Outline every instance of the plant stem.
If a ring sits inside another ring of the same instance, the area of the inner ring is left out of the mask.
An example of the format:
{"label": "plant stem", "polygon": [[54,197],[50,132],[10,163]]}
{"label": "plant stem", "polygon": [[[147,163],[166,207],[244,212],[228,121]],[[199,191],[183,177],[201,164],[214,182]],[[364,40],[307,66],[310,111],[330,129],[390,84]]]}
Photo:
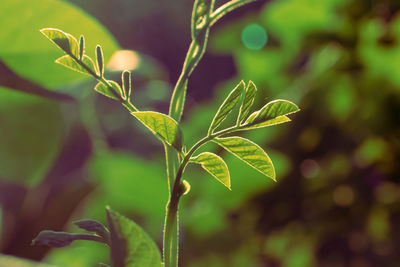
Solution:
{"label": "plant stem", "polygon": [[165,267],[173,267],[177,266],[178,250],[174,250],[176,243],[176,232],[175,232],[178,227],[177,223],[178,221],[178,214],[179,202],[182,192],[180,189],[182,175],[193,154],[203,145],[217,137],[235,132],[241,130],[237,125],[226,129],[213,134],[207,136],[203,138],[194,145],[192,147],[185,156],[182,161],[177,172],[166,210],[166,215],[164,233],[164,259]]}

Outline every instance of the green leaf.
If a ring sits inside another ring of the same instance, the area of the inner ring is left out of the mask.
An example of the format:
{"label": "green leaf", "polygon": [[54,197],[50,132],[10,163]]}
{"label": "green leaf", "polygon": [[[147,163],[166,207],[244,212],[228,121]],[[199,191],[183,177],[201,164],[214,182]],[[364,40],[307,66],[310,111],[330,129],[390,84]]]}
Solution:
{"label": "green leaf", "polygon": [[0,166],[1,174],[0,180],[7,180],[28,185],[34,185],[44,177],[54,162],[60,150],[62,143],[65,130],[63,118],[59,103],[39,97],[9,89],[0,86]]}
{"label": "green leaf", "polygon": [[224,101],[219,108],[213,119],[213,120],[209,128],[208,133],[209,135],[213,133],[216,128],[224,121],[227,116],[234,108],[240,99],[243,91],[245,87],[245,85],[243,81],[241,81],[231,92]]}
{"label": "green leaf", "polygon": [[77,40],[73,36],[58,29],[48,28],[44,28],[39,31],[43,34],[54,43],[61,49],[66,53],[69,55],[72,55],[78,58],[79,56],[79,51],[78,44]]}
{"label": "green leaf", "polygon": [[119,84],[112,80],[107,80],[108,84],[114,89],[112,91],[108,86],[101,82],[100,82],[95,86],[94,90],[106,96],[115,100],[119,100],[119,95],[122,99],[126,98],[124,97],[124,93],[119,85]]}
{"label": "green leaf", "polygon": [[25,267],[56,267],[55,265],[51,265],[42,263],[38,263],[37,261],[32,261],[13,256],[6,255],[2,254],[0,254],[0,266],[4,266]]}
{"label": "green leaf", "polygon": [[215,0],[196,0],[194,3],[193,9],[192,13],[191,26],[192,39],[195,40],[201,31],[205,28],[208,23],[208,21],[214,6]]}
{"label": "green leaf", "polygon": [[82,62],[88,67],[86,68],[84,67],[78,63],[72,58],[68,55],[64,55],[56,60],[55,62],[66,67],[78,72],[83,73],[88,75],[92,75],[96,73],[96,71],[94,63],[91,58],[90,59],[87,55],[83,55],[82,60]]}
{"label": "green leaf", "polygon": [[107,215],[111,236],[111,259],[113,267],[157,267],[161,267],[161,258],[159,250],[157,246],[154,242],[142,228],[132,221],[107,207]]}
{"label": "green leaf", "polygon": [[240,127],[241,130],[249,130],[254,129],[261,128],[265,127],[279,124],[291,121],[291,119],[286,116],[278,116],[278,117],[262,122],[259,123],[255,123],[248,126],[246,126],[246,124]]}
{"label": "green leaf", "polygon": [[70,245],[73,241],[78,240],[85,240],[98,242],[103,243],[105,243],[105,240],[99,236],[86,234],[77,234],[65,232],[61,232],[48,230],[43,230],[45,231],[41,231],[36,238],[32,240],[32,245],[42,245],[59,248],[60,247],[64,247]]}
{"label": "green leaf", "polygon": [[258,111],[255,112],[249,116],[249,117],[244,124],[245,125],[253,125],[273,119],[279,116],[283,116],[291,114],[296,112],[300,110],[299,109],[296,104],[293,103],[289,101],[285,100],[277,99],[279,100],[275,100],[268,103]]}
{"label": "green leaf", "polygon": [[182,150],[183,141],[183,137],[182,132],[176,121],[170,117],[164,114],[156,112],[147,111],[145,112],[132,112],[131,114],[137,118],[141,122],[156,136],[162,141],[165,142],[180,151]]}
{"label": "green leaf", "polygon": [[242,104],[240,107],[238,119],[238,123],[241,123],[248,114],[252,105],[254,101],[255,96],[257,89],[255,85],[252,81],[249,81],[248,85],[245,92],[245,96]]}
{"label": "green leaf", "polygon": [[[79,37],[82,33],[85,37],[85,43],[86,47],[94,48],[97,43],[101,43],[105,57],[105,63],[119,47],[115,39],[105,27],[99,23],[99,21],[82,9],[68,1],[52,0],[37,0],[33,1],[19,0],[1,1],[0,16],[0,24],[1,28],[0,41],[0,60],[17,74],[22,77],[34,82],[50,90],[59,90],[69,84],[75,84],[89,78],[88,76],[75,72],[62,70],[62,68],[54,64],[54,60],[64,54],[39,32],[39,29],[46,27],[58,28],[74,36]],[[90,51],[86,50],[87,55],[94,59],[94,49],[90,49]]]}
{"label": "green leaf", "polygon": [[97,234],[103,238],[108,244],[110,239],[109,234],[109,230],[101,223],[97,221],[93,220],[90,220],[84,219],[82,220],[74,221],[73,223],[80,228],[85,230],[89,232],[93,232]]}
{"label": "green leaf", "polygon": [[79,59],[81,60],[83,57],[85,49],[85,40],[83,35],[81,35],[79,41]]}
{"label": "green leaf", "polygon": [[228,2],[227,2],[215,10],[210,16],[210,26],[214,25],[216,22],[228,13],[234,10],[239,7],[251,2],[255,1],[257,0],[232,0]]}
{"label": "green leaf", "polygon": [[122,74],[122,80],[123,90],[125,94],[126,98],[125,100],[129,100],[131,95],[131,75],[130,71],[125,70]]}
{"label": "green leaf", "polygon": [[104,73],[104,58],[101,46],[99,45],[97,45],[96,48],[96,59],[97,65],[99,72],[100,77],[103,77]]}
{"label": "green leaf", "polygon": [[275,172],[273,164],[269,157],[263,149],[253,142],[247,139],[240,137],[229,137],[225,138],[217,138],[212,141],[216,143],[222,147],[226,150],[234,155],[258,171],[275,181]]}
{"label": "green leaf", "polygon": [[202,167],[220,182],[224,185],[229,189],[230,189],[230,177],[228,168],[226,164],[222,158],[217,155],[213,153],[207,152],[203,152],[205,153],[202,153],[196,157],[191,158],[190,161],[196,163],[201,164]]}

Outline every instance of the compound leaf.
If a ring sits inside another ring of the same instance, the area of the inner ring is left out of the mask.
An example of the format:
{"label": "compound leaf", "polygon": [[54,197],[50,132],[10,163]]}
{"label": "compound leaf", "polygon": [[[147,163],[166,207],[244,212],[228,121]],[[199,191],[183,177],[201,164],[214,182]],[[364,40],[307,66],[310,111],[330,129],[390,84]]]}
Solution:
{"label": "compound leaf", "polygon": [[212,141],[216,143],[222,147],[226,150],[234,155],[258,171],[275,181],[275,172],[274,167],[270,158],[263,149],[253,142],[247,139],[240,137],[228,137],[224,138],[217,138]]}
{"label": "compound leaf", "polygon": [[111,240],[111,259],[113,267],[140,267],[144,266],[153,267],[160,267],[161,263],[161,256],[158,247],[145,231],[139,226],[131,220],[108,208],[106,208]]}
{"label": "compound leaf", "polygon": [[156,136],[162,141],[172,146],[179,151],[183,150],[182,149],[183,137],[182,132],[176,121],[169,116],[161,113],[149,111],[143,112],[132,112],[131,114],[137,118],[141,122]]}
{"label": "compound leaf", "polygon": [[64,55],[56,60],[55,62],[66,67],[78,72],[90,75],[97,72],[96,71],[95,66],[93,60],[89,57],[87,55],[83,55],[82,59],[83,63],[88,67],[86,68],[84,67],[78,63],[71,57],[68,55]]}
{"label": "compound leaf", "polygon": [[212,134],[215,129],[224,121],[227,116],[234,108],[240,99],[243,91],[245,87],[245,85],[243,81],[241,81],[231,92],[224,101],[219,108],[213,119],[208,131],[209,134]]}
{"label": "compound leaf", "polygon": [[205,153],[202,153],[196,157],[190,159],[191,162],[197,163],[199,164],[208,172],[220,182],[224,185],[229,189],[230,189],[230,177],[228,168],[226,164],[222,158],[217,155],[213,153],[207,152],[203,152]]}

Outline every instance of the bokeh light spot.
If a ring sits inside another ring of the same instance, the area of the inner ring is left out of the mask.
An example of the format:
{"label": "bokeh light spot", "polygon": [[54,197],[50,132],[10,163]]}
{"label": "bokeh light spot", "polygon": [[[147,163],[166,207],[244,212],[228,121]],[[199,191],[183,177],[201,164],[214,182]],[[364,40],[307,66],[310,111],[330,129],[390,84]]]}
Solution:
{"label": "bokeh light spot", "polygon": [[133,70],[137,68],[139,66],[140,62],[140,56],[135,52],[131,50],[117,50],[112,56],[108,64],[107,63],[107,68],[113,71]]}
{"label": "bokeh light spot", "polygon": [[308,178],[312,178],[318,175],[320,169],[318,164],[315,160],[309,159],[307,159],[303,161],[300,166],[300,171],[303,177]]}
{"label": "bokeh light spot", "polygon": [[333,193],[333,200],[338,206],[342,206],[344,207],[352,205],[354,201],[354,192],[352,188],[350,186],[346,185],[339,185],[341,186],[336,187]]}
{"label": "bokeh light spot", "polygon": [[241,37],[243,43],[246,48],[253,50],[259,50],[265,46],[267,42],[267,33],[265,29],[266,28],[264,28],[258,24],[253,23],[255,24],[250,24],[245,27],[242,32]]}

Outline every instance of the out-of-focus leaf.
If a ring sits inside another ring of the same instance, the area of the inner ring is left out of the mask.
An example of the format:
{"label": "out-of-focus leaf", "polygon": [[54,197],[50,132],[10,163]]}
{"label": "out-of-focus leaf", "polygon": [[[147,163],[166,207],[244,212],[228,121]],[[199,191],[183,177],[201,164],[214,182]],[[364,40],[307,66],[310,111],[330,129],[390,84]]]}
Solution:
{"label": "out-of-focus leaf", "polygon": [[183,137],[182,132],[178,124],[175,120],[168,116],[164,114],[156,112],[144,111],[146,112],[132,112],[131,114],[137,118],[141,122],[156,136],[162,141],[174,147],[179,151],[181,151],[183,142]]}
{"label": "out-of-focus leaf", "polygon": [[157,246],[154,242],[143,229],[131,220],[108,208],[107,209],[107,215],[111,236],[111,254],[112,266],[117,267],[140,267],[144,266],[153,267],[160,267],[161,263],[161,258],[159,250]]}
{"label": "out-of-focus leaf", "polygon": [[213,153],[207,152],[203,152],[205,153],[202,153],[196,157],[190,159],[191,162],[199,163],[202,167],[220,182],[224,185],[229,189],[230,189],[230,177],[228,168],[226,164],[222,158],[217,155]]}
{"label": "out-of-focus leaf", "polygon": [[89,232],[93,232],[97,234],[102,237],[107,242],[109,242],[109,232],[107,228],[101,223],[95,220],[91,220],[83,219],[84,220],[74,221],[74,224],[78,226],[80,228],[85,230]]}
{"label": "out-of-focus leaf", "polygon": [[252,81],[249,81],[248,85],[247,85],[244,99],[239,111],[238,121],[239,123],[243,121],[246,116],[247,116],[254,101],[255,96],[257,89],[255,85]]}
{"label": "out-of-focus leaf", "polygon": [[49,28],[45,28],[40,30],[41,34],[42,33],[55,44],[62,50],[69,55],[70,55],[74,56],[78,58],[79,56],[79,48],[78,42],[75,37],[58,29]]}
{"label": "out-of-focus leaf", "polygon": [[65,232],[60,232],[48,230],[42,230],[32,241],[32,245],[42,245],[59,248],[64,247],[70,245],[73,241],[80,240],[85,240],[98,242],[105,243],[105,240],[99,236],[86,234],[77,234]]}
{"label": "out-of-focus leaf", "polygon": [[58,58],[55,62],[73,70],[82,73],[89,75],[93,74],[91,73],[96,73],[96,71],[94,63],[92,59],[85,55],[83,55],[82,60],[85,65],[91,70],[89,71],[81,65],[68,55],[65,55],[65,56]]}
{"label": "out-of-focus leaf", "polygon": [[131,155],[123,153],[112,153],[108,152],[99,154],[94,156],[89,164],[89,170],[91,178],[98,183],[98,192],[93,199],[93,203],[89,204],[90,208],[88,208],[86,217],[99,218],[104,211],[104,205],[111,205],[122,212],[133,212],[147,218],[151,218],[154,221],[162,222],[165,209],[165,202],[168,198],[167,182],[165,176],[163,161],[154,159],[150,161],[146,161],[141,158]]}
{"label": "out-of-focus leaf", "polygon": [[269,157],[263,149],[253,142],[244,138],[240,137],[228,137],[224,138],[219,138],[212,140],[216,143],[252,167],[265,175],[275,181],[275,171],[272,162]]}
{"label": "out-of-focus leaf", "polygon": [[57,267],[54,265],[50,265],[42,263],[32,262],[34,261],[29,261],[25,259],[15,257],[7,255],[4,255],[0,254],[0,266],[10,266],[19,267]]}
{"label": "out-of-focus leaf", "polygon": [[64,54],[53,46],[38,30],[47,27],[58,28],[75,36],[80,36],[82,33],[86,38],[85,42],[88,56],[94,59],[94,49],[97,43],[101,43],[105,57],[105,63],[113,52],[118,49],[118,44],[108,31],[92,17],[73,5],[65,1],[55,0],[37,0],[33,1],[21,0],[16,0],[12,1],[1,1],[0,16],[0,26],[2,30],[0,37],[0,58],[5,64],[20,76],[33,81],[49,89],[57,89],[62,85],[79,81],[86,77],[78,73],[70,72],[66,71],[54,64],[54,60]]}
{"label": "out-of-focus leaf", "polygon": [[109,85],[113,88],[113,92],[108,86],[107,87],[104,83],[100,82],[95,86],[94,90],[106,96],[115,100],[119,100],[117,96],[115,95],[118,95],[124,98],[124,93],[119,85],[119,84],[112,80],[108,80]]}
{"label": "out-of-focus leaf", "polygon": [[63,117],[58,103],[35,96],[0,87],[0,179],[4,179],[21,182],[27,184],[32,185],[41,179],[51,165],[60,147],[62,138],[63,126]]}
{"label": "out-of-focus leaf", "polygon": [[208,131],[209,134],[212,134],[215,129],[224,121],[227,116],[234,108],[240,99],[243,91],[245,87],[244,81],[241,81],[231,92],[224,101],[219,108],[212,121]]}

